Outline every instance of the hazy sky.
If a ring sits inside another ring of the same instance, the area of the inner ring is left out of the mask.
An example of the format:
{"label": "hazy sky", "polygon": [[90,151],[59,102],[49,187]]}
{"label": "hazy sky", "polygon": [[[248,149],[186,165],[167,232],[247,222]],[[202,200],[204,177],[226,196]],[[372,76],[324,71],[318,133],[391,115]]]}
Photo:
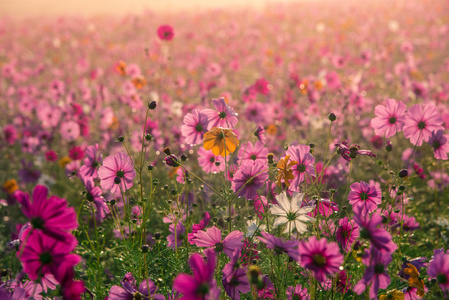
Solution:
{"label": "hazy sky", "polygon": [[263,5],[268,2],[287,2],[293,0],[0,0],[0,15],[6,15],[14,17],[35,16],[45,15],[78,14],[88,15],[134,13],[138,13],[145,9],[149,9],[157,11],[164,11],[195,10],[203,8],[229,7],[244,6],[258,6]]}

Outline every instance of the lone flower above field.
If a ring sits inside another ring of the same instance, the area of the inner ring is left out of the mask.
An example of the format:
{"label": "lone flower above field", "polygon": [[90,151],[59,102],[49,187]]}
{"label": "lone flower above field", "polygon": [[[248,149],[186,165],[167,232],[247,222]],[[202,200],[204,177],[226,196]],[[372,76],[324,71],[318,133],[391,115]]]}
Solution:
{"label": "lone flower above field", "polygon": [[162,40],[170,41],[172,40],[174,36],[174,32],[173,27],[172,27],[169,25],[160,25],[157,31],[158,37]]}
{"label": "lone flower above field", "polygon": [[223,128],[213,127],[210,131],[206,132],[203,139],[204,147],[207,150],[211,150],[214,155],[226,156],[234,152],[239,145],[239,141],[236,135],[232,130],[227,128]]}

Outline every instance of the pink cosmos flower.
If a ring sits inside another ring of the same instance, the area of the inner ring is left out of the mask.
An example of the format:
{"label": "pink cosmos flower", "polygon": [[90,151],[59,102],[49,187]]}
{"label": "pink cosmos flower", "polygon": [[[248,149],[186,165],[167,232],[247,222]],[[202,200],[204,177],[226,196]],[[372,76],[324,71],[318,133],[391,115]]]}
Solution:
{"label": "pink cosmos flower", "polygon": [[429,276],[436,279],[439,286],[444,292],[449,292],[449,253],[441,252],[435,254],[433,260],[429,264],[427,272]]}
{"label": "pink cosmos flower", "polygon": [[158,27],[157,32],[158,37],[162,40],[170,41],[172,40],[174,36],[174,32],[173,27],[172,27],[169,25],[162,25]]}
{"label": "pink cosmos flower", "polygon": [[57,156],[56,152],[52,150],[50,150],[45,153],[45,157],[47,161],[52,162],[56,161],[58,157]]}
{"label": "pink cosmos flower", "polygon": [[194,300],[215,299],[219,299],[220,292],[214,279],[214,273],[216,265],[216,255],[215,251],[205,251],[207,258],[206,262],[199,253],[195,253],[190,257],[189,262],[193,275],[188,275],[183,273],[178,275],[173,282],[173,289],[183,294],[182,300]]}
{"label": "pink cosmos flower", "polygon": [[207,212],[204,213],[204,218],[198,223],[200,224],[193,224],[192,227],[191,233],[188,233],[188,240],[191,245],[194,245],[195,243],[193,239],[195,238],[194,234],[201,230],[205,229],[209,223],[211,218],[209,213]]}
{"label": "pink cosmos flower", "polygon": [[263,95],[268,95],[270,90],[270,86],[269,82],[264,79],[265,78],[260,78],[254,83],[254,87],[255,91]]}
{"label": "pink cosmos flower", "polygon": [[208,123],[209,123],[207,115],[203,113],[196,109],[191,112],[185,116],[183,121],[184,125],[181,128],[182,135],[184,136],[187,144],[194,145],[202,143],[204,134],[207,132]]}
{"label": "pink cosmos flower", "polygon": [[14,126],[10,124],[8,125],[7,125],[3,128],[4,138],[9,145],[13,145],[18,137],[17,132]]}
{"label": "pink cosmos flower", "polygon": [[200,112],[204,114],[208,117],[209,121],[207,128],[209,130],[214,127],[231,128],[233,130],[238,121],[237,115],[231,107],[226,104],[224,96],[218,99],[212,99],[212,102],[216,109],[217,110],[209,109],[205,109]]}
{"label": "pink cosmos flower", "polygon": [[107,212],[108,214],[110,211],[103,197],[102,196],[102,191],[99,187],[95,186],[95,184],[92,178],[88,177],[89,178],[82,179],[85,184],[86,189],[86,193],[85,197],[89,202],[93,202],[96,207],[96,216],[97,220],[101,222],[105,217]]}
{"label": "pink cosmos flower", "polygon": [[255,199],[257,196],[257,190],[262,187],[268,178],[267,166],[263,163],[257,162],[248,162],[243,164],[234,175],[232,183],[232,190],[240,196],[240,197],[244,197],[249,200]]}
{"label": "pink cosmos flower", "polygon": [[268,149],[264,147],[265,146],[261,143],[257,141],[255,144],[248,142],[245,144],[241,145],[238,155],[239,160],[238,165],[243,164],[247,162],[248,161],[258,161],[262,163],[266,163],[267,159]]}
{"label": "pink cosmos flower", "polygon": [[366,251],[364,256],[361,262],[367,266],[363,278],[354,286],[353,291],[359,295],[360,295],[370,286],[371,286],[369,295],[370,299],[377,299],[377,294],[379,289],[385,289],[389,285],[391,280],[387,270],[387,266],[392,260],[391,254],[379,251],[374,248],[372,248]]}
{"label": "pink cosmos flower", "polygon": [[60,281],[59,277],[60,268],[64,262],[64,267],[70,266],[72,267],[79,263],[82,257],[69,253],[75,249],[77,243],[76,239],[71,240],[74,241],[69,244],[60,241],[49,236],[38,230],[33,230],[25,239],[27,240],[22,243],[22,251],[17,251],[17,256],[23,264],[24,270],[32,280],[36,280],[41,275],[49,273],[53,274],[59,282]]}
{"label": "pink cosmos flower", "polygon": [[157,288],[154,282],[150,279],[143,280],[137,288],[137,283],[131,273],[127,273],[124,278],[121,282],[122,287],[115,285],[112,286],[109,292],[108,300],[117,300],[148,299],[150,298],[156,300],[165,300],[164,295],[156,294]]}
{"label": "pink cosmos flower", "polygon": [[429,139],[428,143],[433,147],[434,151],[434,157],[437,159],[446,160],[448,159],[449,147],[449,134],[444,134],[444,130],[436,130],[438,131],[433,131]]}
{"label": "pink cosmos flower", "polygon": [[99,146],[100,145],[97,144],[89,146],[86,149],[86,156],[87,156],[84,160],[84,165],[80,167],[79,172],[80,175],[84,178],[84,177],[97,178],[98,174],[97,169],[99,167],[103,160],[101,152],[99,152]]}
{"label": "pink cosmos flower", "polygon": [[334,242],[327,243],[327,239],[323,238],[318,241],[315,236],[311,236],[307,242],[301,241],[298,248],[300,258],[299,258],[301,266],[314,272],[315,276],[318,281],[323,282],[326,280],[326,276],[331,275],[339,271],[339,267],[343,262],[343,255],[340,253],[338,245]]}
{"label": "pink cosmos flower", "polygon": [[310,147],[307,145],[298,145],[296,146],[290,146],[286,152],[286,155],[290,155],[290,161],[296,161],[297,163],[292,169],[295,177],[290,183],[289,190],[294,191],[299,191],[299,184],[305,180],[307,173],[311,177],[316,177],[314,164],[316,159],[310,154]]}
{"label": "pink cosmos flower", "polygon": [[[212,153],[212,150],[205,150],[202,146],[198,151],[198,159],[199,165],[203,170],[204,172],[209,173],[216,173],[225,171],[225,158],[220,155],[217,156]],[[229,161],[229,156],[227,158]]]}
{"label": "pink cosmos flower", "polygon": [[194,234],[194,238],[193,240],[198,247],[203,247],[214,248],[217,253],[223,252],[230,257],[236,248],[241,249],[243,245],[242,238],[243,240],[243,233],[237,230],[233,231],[227,235],[223,240],[221,236],[221,230],[214,226],[204,231],[199,231]]}
{"label": "pink cosmos flower", "polygon": [[[47,199],[48,193],[48,188],[42,185],[38,185],[33,189],[32,200],[34,201],[30,202],[29,195],[21,191],[17,191],[15,194],[17,201],[21,203],[22,207],[22,211],[27,218],[29,218],[33,229],[38,229],[39,230],[53,238],[63,241],[70,244],[75,239],[67,232],[77,228],[78,226],[75,209],[72,207],[67,207],[67,200],[53,196]],[[29,232],[31,228],[26,231]]]}
{"label": "pink cosmos flower", "polygon": [[351,247],[355,240],[355,239],[359,237],[359,226],[355,223],[354,219],[349,221],[347,217],[343,218],[339,220],[339,225],[335,233],[336,238],[337,240],[345,251],[348,251],[350,246]]}
{"label": "pink cosmos flower", "polygon": [[129,157],[129,156],[124,153],[118,153],[113,156],[109,156],[104,160],[103,165],[99,168],[98,175],[101,181],[100,182],[102,189],[107,190],[111,190],[111,193],[118,194],[122,191],[120,190],[125,191],[133,186],[133,180],[136,175],[136,173]]}
{"label": "pink cosmos flower", "polygon": [[61,124],[60,131],[62,138],[70,142],[75,140],[79,138],[81,131],[80,127],[78,123],[74,121],[66,121]]}
{"label": "pink cosmos flower", "polygon": [[409,108],[405,118],[403,130],[405,137],[409,139],[412,144],[417,146],[421,146],[423,142],[428,142],[431,136],[432,131],[444,130],[444,127],[442,126],[443,122],[438,112],[438,108],[431,104],[425,105],[416,104]]}
{"label": "pink cosmos flower", "polygon": [[377,205],[381,203],[381,192],[379,188],[374,185],[370,185],[362,180],[360,183],[354,183],[350,185],[351,190],[348,196],[349,203],[355,208],[361,208],[361,213],[364,214],[370,213],[377,209]]}
{"label": "pink cosmos flower", "polygon": [[246,270],[244,268],[240,268],[239,260],[240,256],[240,251],[235,250],[233,254],[229,263],[224,266],[223,270],[223,274],[222,283],[227,294],[232,299],[240,300],[240,294],[245,294],[252,290],[251,288]]}
{"label": "pink cosmos flower", "polygon": [[371,120],[371,126],[374,130],[377,135],[385,135],[385,139],[395,135],[396,133],[401,131],[404,124],[405,116],[406,106],[402,101],[397,102],[393,99],[386,99],[386,106],[380,105],[375,107],[375,112],[376,117]]}

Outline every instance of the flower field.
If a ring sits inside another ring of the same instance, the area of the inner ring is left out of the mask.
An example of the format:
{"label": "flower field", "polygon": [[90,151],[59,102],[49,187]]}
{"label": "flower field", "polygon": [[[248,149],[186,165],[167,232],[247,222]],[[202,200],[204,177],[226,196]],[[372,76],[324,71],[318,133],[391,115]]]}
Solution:
{"label": "flower field", "polygon": [[0,20],[0,276],[0,300],[43,299],[175,300],[237,299],[449,299],[449,2],[444,0],[346,1],[317,0],[267,5],[256,9],[231,8],[188,12],[159,13],[148,11],[133,15],[38,17]]}

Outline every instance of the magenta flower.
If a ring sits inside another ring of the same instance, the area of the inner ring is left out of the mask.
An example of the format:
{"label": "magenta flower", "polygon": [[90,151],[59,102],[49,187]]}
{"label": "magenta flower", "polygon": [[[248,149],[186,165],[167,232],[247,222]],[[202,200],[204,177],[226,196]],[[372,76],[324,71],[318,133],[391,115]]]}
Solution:
{"label": "magenta flower", "polygon": [[310,147],[307,145],[299,145],[295,146],[290,146],[286,152],[286,155],[290,155],[290,161],[295,161],[298,163],[292,168],[293,174],[295,177],[290,183],[289,190],[295,191],[299,191],[299,184],[306,180],[306,174],[311,177],[315,177],[315,166],[314,168],[315,159],[310,153]]}
{"label": "magenta flower", "polygon": [[403,130],[405,137],[409,139],[412,144],[417,146],[421,146],[423,142],[428,142],[430,138],[433,131],[444,130],[444,127],[442,126],[443,122],[438,112],[438,108],[433,105],[428,104],[424,106],[419,104],[416,104],[409,108],[405,120]]}
{"label": "magenta flower", "polygon": [[343,218],[339,220],[339,225],[335,233],[336,238],[337,240],[345,251],[348,251],[350,247],[351,247],[355,240],[355,239],[359,237],[359,227],[354,220],[349,221],[347,217]]}
{"label": "magenta flower", "polygon": [[10,124],[3,127],[4,139],[9,145],[13,145],[18,137],[17,132],[14,126]]}
{"label": "magenta flower", "polygon": [[436,130],[438,131],[433,131],[429,139],[428,143],[433,147],[434,151],[434,157],[437,159],[446,160],[448,159],[449,147],[449,134],[444,134],[443,130]]}
{"label": "magenta flower", "polygon": [[[30,219],[30,223],[33,229],[37,229],[54,238],[68,243],[72,243],[74,238],[67,232],[77,228],[78,226],[75,209],[72,207],[67,207],[67,200],[53,196],[47,199],[48,193],[48,188],[42,185],[37,185],[33,190],[32,199],[34,200],[31,202],[28,194],[18,191],[15,194],[17,201],[21,203],[22,207],[22,211],[26,217]],[[32,229],[30,228],[28,232]]]}
{"label": "magenta flower", "polygon": [[376,117],[371,120],[371,126],[374,130],[376,135],[385,135],[385,139],[395,135],[396,133],[401,131],[404,123],[405,117],[406,106],[402,101],[397,102],[393,99],[386,99],[386,106],[380,105],[375,106],[375,112]]}
{"label": "magenta flower", "polygon": [[164,296],[159,294],[155,294],[157,290],[157,286],[155,284],[151,279],[147,279],[142,281],[137,289],[136,281],[131,273],[127,273],[124,278],[121,282],[122,287],[115,285],[114,284],[111,288],[108,296],[108,300],[132,300],[134,299],[149,300],[150,298],[156,300],[165,300]]}
{"label": "magenta flower", "polygon": [[162,25],[158,27],[157,32],[158,37],[162,40],[170,41],[172,40],[174,36],[174,32],[173,27],[172,27],[169,25]]}
{"label": "magenta flower", "polygon": [[58,240],[41,232],[43,231],[34,230],[27,236],[21,245],[21,250],[16,253],[23,265],[24,270],[32,280],[36,280],[41,275],[50,273],[54,275],[58,281],[60,281],[58,272],[60,267],[72,267],[79,263],[82,257],[70,253],[76,247],[77,243],[76,239],[72,239],[70,244]]}
{"label": "magenta flower", "polygon": [[76,140],[80,136],[81,132],[81,131],[80,127],[78,123],[74,121],[66,121],[61,124],[60,131],[62,138],[69,142]]}
{"label": "magenta flower", "polygon": [[262,187],[268,178],[269,177],[266,164],[258,162],[248,162],[243,164],[234,175],[232,183],[232,190],[236,193],[241,197],[244,197],[249,200],[255,199],[257,196],[257,190]]}
{"label": "magenta flower", "polygon": [[208,117],[209,121],[207,128],[209,130],[214,127],[231,128],[233,130],[238,121],[237,117],[237,113],[234,112],[232,108],[227,105],[224,97],[222,97],[218,99],[212,99],[212,102],[216,109],[217,110],[209,109],[205,109],[200,112],[204,114]]}
{"label": "magenta flower", "polygon": [[449,292],[449,253],[441,252],[435,254],[433,260],[429,264],[427,271],[429,276],[436,279],[439,286],[444,292]]}
{"label": "magenta flower", "polygon": [[351,191],[349,192],[348,199],[350,204],[353,205],[353,208],[360,208],[362,214],[370,213],[377,209],[377,205],[381,203],[381,192],[379,188],[374,185],[370,185],[362,180],[360,183],[354,183],[350,185]]}
{"label": "magenta flower", "polygon": [[318,241],[315,236],[311,236],[307,242],[301,241],[298,248],[300,258],[299,258],[301,266],[314,272],[315,276],[318,281],[323,282],[326,280],[326,276],[331,275],[339,271],[339,267],[343,262],[343,255],[340,253],[338,245],[334,242],[327,243],[327,239],[323,238]]}
{"label": "magenta flower", "polygon": [[[212,150],[205,150],[202,146],[198,151],[198,159],[199,165],[203,170],[204,172],[208,173],[212,173],[216,172],[216,173],[225,171],[225,158],[221,156],[221,155],[216,156],[212,152]],[[229,159],[229,156],[227,156],[226,159],[230,160]]]}
{"label": "magenta flower", "polygon": [[250,143],[252,142],[248,142],[242,145],[241,146],[238,155],[239,160],[238,164],[244,164],[249,161],[258,161],[262,163],[266,163],[267,159],[268,149],[264,147],[263,143],[257,142],[254,144]]}
{"label": "magenta flower", "polygon": [[100,151],[99,153],[99,148],[98,143],[94,145],[88,146],[86,149],[86,156],[87,156],[84,160],[84,165],[80,167],[79,172],[79,176],[80,174],[83,178],[86,177],[91,177],[95,179],[98,176],[97,169],[100,165],[102,162],[102,155]]}
{"label": "magenta flower", "polygon": [[221,236],[221,230],[214,226],[204,231],[199,231],[194,234],[194,238],[193,240],[198,247],[203,247],[214,248],[217,253],[223,252],[230,257],[236,248],[241,249],[243,245],[242,238],[243,240],[243,233],[237,230],[233,231],[227,235],[223,240]]}
{"label": "magenta flower", "polygon": [[354,207],[354,220],[359,226],[360,237],[369,240],[374,248],[391,254],[398,248],[396,244],[393,241],[391,236],[385,229],[377,227],[382,223],[382,216],[374,212],[371,216],[368,214],[362,214],[361,212],[362,208]]}
{"label": "magenta flower", "polygon": [[111,190],[111,193],[118,194],[122,191],[120,190],[125,191],[133,186],[133,180],[136,175],[136,173],[129,157],[124,153],[118,153],[113,156],[109,156],[104,160],[103,165],[99,168],[98,175],[101,181],[100,182],[101,188],[107,190]]}
{"label": "magenta flower", "polygon": [[367,266],[363,278],[354,286],[353,291],[359,295],[361,295],[370,285],[371,287],[369,295],[370,299],[377,299],[377,294],[379,289],[383,289],[387,288],[391,280],[387,268],[388,264],[393,260],[391,254],[379,251],[374,248],[369,249],[371,250],[366,250],[364,257],[362,259],[362,263]]}
{"label": "magenta flower", "polygon": [[308,293],[308,292],[307,288],[304,288],[299,284],[294,287],[292,286],[288,287],[286,291],[288,300],[310,300],[310,296]]}
{"label": "magenta flower", "polygon": [[185,116],[183,122],[184,124],[181,129],[182,134],[185,138],[186,143],[190,145],[194,145],[202,143],[204,134],[207,132],[208,124],[209,123],[208,116],[196,109],[191,112]]}
{"label": "magenta flower", "polygon": [[211,218],[209,213],[207,212],[204,213],[204,218],[198,223],[200,224],[193,224],[192,227],[191,233],[188,233],[188,240],[191,245],[193,245],[195,244],[194,239],[195,238],[194,234],[201,230],[205,229],[209,223]]}
{"label": "magenta flower", "polygon": [[262,231],[261,234],[264,237],[256,237],[266,245],[268,249],[272,249],[277,256],[285,252],[292,260],[297,261],[299,260],[299,254],[298,250],[299,242],[298,240],[294,240],[284,241],[283,239],[275,237],[275,236],[268,233]]}
{"label": "magenta flower", "polygon": [[205,251],[207,258],[206,262],[199,253],[193,253],[189,260],[189,263],[192,269],[193,276],[185,274],[179,274],[175,279],[173,285],[173,289],[183,294],[183,297],[179,300],[194,300],[215,299],[219,299],[220,292],[214,279],[214,273],[216,265],[216,255],[214,251]]}

